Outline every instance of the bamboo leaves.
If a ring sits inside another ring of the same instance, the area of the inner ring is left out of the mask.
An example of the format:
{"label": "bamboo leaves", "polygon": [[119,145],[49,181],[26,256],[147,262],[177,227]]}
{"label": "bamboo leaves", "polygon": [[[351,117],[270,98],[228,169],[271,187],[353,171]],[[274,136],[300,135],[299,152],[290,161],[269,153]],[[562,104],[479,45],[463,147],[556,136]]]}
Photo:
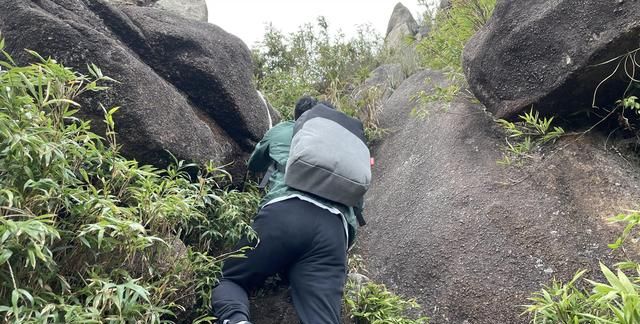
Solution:
{"label": "bamboo leaves", "polygon": [[[0,68],[0,322],[92,323],[165,322],[178,310],[179,289],[193,289],[204,299],[219,276],[221,260],[208,255],[212,249],[229,245],[243,235],[251,233],[249,223],[260,198],[257,191],[242,193],[224,188],[223,184],[229,177],[228,173],[211,165],[201,172],[195,165],[177,161],[168,169],[160,169],[121,157],[116,141],[116,118],[119,107],[105,109],[106,139],[90,131],[90,124],[75,116],[82,108],[75,100],[82,93],[107,90],[112,80],[95,65],[88,65],[89,76],[82,74],[29,50],[38,63],[19,67],[3,49],[5,44],[0,36]],[[169,242],[190,241],[193,251],[170,263],[161,275],[155,263],[170,248]],[[203,316],[207,314],[208,303],[201,307]],[[198,274],[185,277],[184,272]]]}

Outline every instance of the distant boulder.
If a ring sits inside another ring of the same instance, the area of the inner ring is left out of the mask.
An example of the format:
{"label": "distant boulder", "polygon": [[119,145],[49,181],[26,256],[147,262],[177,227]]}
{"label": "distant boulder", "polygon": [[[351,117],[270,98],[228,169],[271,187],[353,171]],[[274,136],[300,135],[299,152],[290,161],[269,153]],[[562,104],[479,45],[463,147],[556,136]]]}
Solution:
{"label": "distant boulder", "polygon": [[[594,92],[598,84],[614,71],[617,63],[600,64],[637,48],[640,34],[640,21],[637,17],[640,7],[640,1],[613,1],[591,0],[581,1],[579,7],[575,1],[563,0],[554,1],[540,0],[516,0],[512,1],[499,1],[490,20],[467,44],[464,51],[464,70],[471,90],[486,107],[498,117],[513,117],[534,105],[538,111],[555,114],[566,114],[591,108]],[[626,85],[623,79],[613,76],[612,81],[599,88],[596,105],[609,104],[622,96]]]}
{"label": "distant boulder", "polygon": [[428,36],[431,31],[431,26],[429,25],[423,25],[419,27],[417,32],[416,35],[416,39],[419,40],[420,40]]}
{"label": "distant boulder", "polygon": [[353,97],[359,100],[364,99],[368,92],[375,91],[379,96],[382,101],[386,101],[397,87],[402,83],[406,77],[401,65],[402,64],[385,64],[378,67],[370,73],[370,76],[360,86],[355,89]]}
{"label": "distant boulder", "polygon": [[394,8],[387,28],[387,33],[385,37],[384,44],[385,51],[393,57],[395,62],[402,62],[404,71],[412,72],[416,70],[417,64],[415,50],[415,42],[407,42],[407,38],[414,39],[423,35],[417,32],[422,32],[426,34],[429,31],[419,27],[410,11],[402,3],[398,2]]}
{"label": "distant boulder", "polygon": [[395,6],[392,14],[388,23],[386,34],[387,37],[397,26],[406,25],[408,31],[413,34],[417,33],[418,25],[414,18],[409,9],[400,2],[398,2]]}
{"label": "distant boulder", "polygon": [[28,48],[56,59],[65,65],[86,73],[86,63],[93,63],[101,67],[105,74],[119,81],[111,90],[79,98],[82,105],[81,117],[91,120],[93,129],[99,133],[104,133],[103,113],[98,104],[122,107],[115,116],[119,142],[125,155],[143,162],[163,166],[173,160],[168,151],[180,159],[199,162],[211,160],[219,164],[243,160],[268,127],[269,121],[266,109],[260,100],[251,81],[252,71],[249,50],[240,39],[213,25],[185,19],[158,9],[125,7],[125,12],[101,0],[52,0],[28,1],[0,0],[0,29],[6,39],[7,49],[21,64],[34,60],[22,50]]}
{"label": "distant boulder", "polygon": [[405,7],[402,3],[398,2],[395,6],[389,21],[385,38],[385,47],[389,49],[402,49],[406,47],[405,38],[408,37],[414,37],[418,31],[419,27],[413,16],[407,7]]}

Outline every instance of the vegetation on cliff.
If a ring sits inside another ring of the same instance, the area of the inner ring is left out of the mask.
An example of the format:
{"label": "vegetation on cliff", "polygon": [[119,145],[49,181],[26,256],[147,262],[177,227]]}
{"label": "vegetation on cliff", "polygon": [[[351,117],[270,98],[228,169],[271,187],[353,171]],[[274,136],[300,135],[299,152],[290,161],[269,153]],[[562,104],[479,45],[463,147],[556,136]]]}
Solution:
{"label": "vegetation on cliff", "polygon": [[320,16],[315,24],[309,23],[301,26],[297,32],[284,34],[272,26],[267,26],[262,43],[253,49],[253,56],[256,63],[255,77],[258,89],[262,91],[273,106],[280,112],[284,119],[292,119],[292,112],[296,100],[303,95],[317,96],[334,104],[336,108],[350,115],[358,118],[363,122],[368,140],[374,140],[381,137],[385,131],[379,127],[378,116],[383,91],[379,89],[366,89],[358,94],[356,90],[374,69],[389,59],[388,52],[384,52],[382,38],[369,25],[361,26],[356,37],[348,38],[342,33],[332,34],[328,22]]}
{"label": "vegetation on cliff", "polygon": [[200,305],[199,313],[206,319],[210,290],[219,275],[221,261],[232,254],[215,256],[244,234],[252,235],[249,222],[259,198],[254,190],[243,193],[222,187],[229,175],[212,165],[199,169],[179,161],[166,169],[159,169],[126,159],[119,154],[113,115],[117,113],[118,107],[105,109],[106,137],[102,138],[91,131],[90,124],[76,117],[82,109],[73,99],[91,92],[106,90],[108,84],[115,81],[103,75],[97,66],[88,66],[89,75],[81,74],[32,52],[37,63],[18,67],[3,49],[5,40],[0,40],[0,48],[3,57],[0,61],[0,275],[0,318],[4,322],[116,323],[131,322],[157,323],[172,320],[185,309]]}
{"label": "vegetation on cliff", "polygon": [[271,25],[267,27],[261,45],[253,49],[256,72],[255,74],[258,88],[263,91],[273,106],[287,119],[292,119],[292,109],[297,99],[303,95],[319,96],[330,101],[346,112],[357,109],[355,102],[350,100],[348,90],[366,79],[371,71],[380,64],[381,38],[368,26],[363,26],[358,32],[357,38],[348,39],[342,34],[331,34],[328,23],[323,17],[319,17],[316,24],[309,23],[300,27],[296,33],[284,34]]}
{"label": "vegetation on cliff", "polygon": [[[590,280],[584,278],[586,271],[578,271],[572,280],[565,283],[555,280],[540,291],[533,294],[529,299],[531,304],[526,306],[526,312],[532,316],[531,323],[537,324],[554,323],[570,324],[575,323],[586,323],[603,324],[607,323],[628,324],[640,322],[640,263],[632,257],[628,257],[625,261],[615,264],[613,270],[600,262],[600,277],[604,277],[604,280]],[[626,226],[621,236],[613,243],[608,246],[614,249],[624,249],[624,245],[634,251],[638,236],[637,227],[640,222],[640,211],[630,211],[618,215],[610,220],[617,222],[624,222]]]}

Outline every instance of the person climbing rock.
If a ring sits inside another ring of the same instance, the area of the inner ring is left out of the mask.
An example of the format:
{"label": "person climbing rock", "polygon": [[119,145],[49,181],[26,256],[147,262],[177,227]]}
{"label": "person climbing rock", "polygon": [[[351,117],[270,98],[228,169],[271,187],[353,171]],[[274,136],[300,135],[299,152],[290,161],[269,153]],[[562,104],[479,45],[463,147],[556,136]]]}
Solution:
{"label": "person climbing rock", "polygon": [[[355,207],[324,198],[306,191],[296,190],[285,182],[286,168],[295,169],[289,162],[296,121],[284,121],[271,128],[257,145],[248,162],[248,169],[255,172],[267,172],[268,190],[260,204],[260,208],[252,226],[259,239],[256,243],[244,237],[236,247],[256,246],[247,252],[245,258],[236,258],[224,261],[222,278],[212,294],[212,305],[215,315],[221,324],[250,323],[248,292],[260,286],[267,278],[276,274],[282,274],[290,282],[293,305],[302,323],[308,324],[327,323],[340,323],[342,296],[346,277],[347,259],[347,249],[355,242],[357,221]],[[330,104],[305,95],[296,102],[294,113],[295,119],[299,121],[300,116],[313,108],[322,113],[335,110]],[[369,155],[368,148],[363,155]]]}

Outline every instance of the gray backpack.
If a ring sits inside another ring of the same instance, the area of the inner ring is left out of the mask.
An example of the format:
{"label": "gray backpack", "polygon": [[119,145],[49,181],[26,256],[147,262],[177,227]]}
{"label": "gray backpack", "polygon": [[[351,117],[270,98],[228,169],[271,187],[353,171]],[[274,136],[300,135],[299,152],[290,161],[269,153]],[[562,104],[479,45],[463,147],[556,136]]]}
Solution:
{"label": "gray backpack", "polygon": [[295,123],[290,152],[285,171],[285,184],[293,188],[313,194],[323,198],[349,206],[360,206],[364,195],[370,186],[371,177],[370,153],[366,143],[363,126],[361,122],[323,104],[318,104],[300,116]]}

